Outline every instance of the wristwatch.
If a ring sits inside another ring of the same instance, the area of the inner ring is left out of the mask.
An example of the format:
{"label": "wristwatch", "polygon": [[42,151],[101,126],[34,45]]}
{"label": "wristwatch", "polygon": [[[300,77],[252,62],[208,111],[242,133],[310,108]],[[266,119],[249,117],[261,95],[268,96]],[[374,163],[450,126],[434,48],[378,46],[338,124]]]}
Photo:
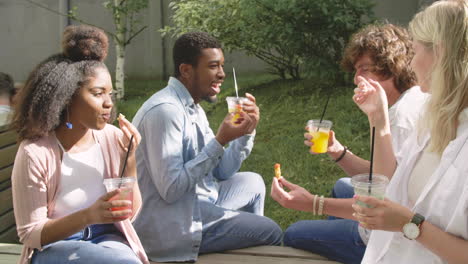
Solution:
{"label": "wristwatch", "polygon": [[405,224],[403,227],[403,233],[406,238],[412,240],[416,239],[420,234],[420,227],[422,223],[425,219],[425,217],[417,213],[415,213],[415,214],[412,218],[409,223]]}

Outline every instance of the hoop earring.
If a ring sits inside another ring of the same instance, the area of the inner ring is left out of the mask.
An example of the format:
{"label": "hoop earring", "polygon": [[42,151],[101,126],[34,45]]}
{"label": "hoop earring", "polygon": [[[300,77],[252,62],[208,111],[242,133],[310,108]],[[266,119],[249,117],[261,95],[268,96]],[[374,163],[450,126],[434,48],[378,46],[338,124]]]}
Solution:
{"label": "hoop earring", "polygon": [[67,120],[66,125],[67,129],[71,130],[73,128],[73,124],[70,122],[69,121],[69,115],[68,106],[67,109]]}

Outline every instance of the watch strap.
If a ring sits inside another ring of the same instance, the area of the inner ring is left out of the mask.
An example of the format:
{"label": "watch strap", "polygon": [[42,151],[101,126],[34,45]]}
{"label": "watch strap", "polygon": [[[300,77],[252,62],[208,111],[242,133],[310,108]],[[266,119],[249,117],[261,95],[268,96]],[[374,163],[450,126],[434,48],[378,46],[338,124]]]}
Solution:
{"label": "watch strap", "polygon": [[415,214],[411,220],[411,222],[417,225],[418,226],[420,226],[425,219],[425,217],[418,213],[415,213]]}

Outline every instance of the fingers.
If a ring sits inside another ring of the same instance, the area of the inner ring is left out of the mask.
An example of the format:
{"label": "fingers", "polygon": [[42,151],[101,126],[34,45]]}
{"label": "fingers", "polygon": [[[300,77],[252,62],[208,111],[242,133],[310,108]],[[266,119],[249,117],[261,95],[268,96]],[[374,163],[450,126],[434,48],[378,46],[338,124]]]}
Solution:
{"label": "fingers", "polygon": [[108,192],[100,197],[99,200],[106,201],[107,201],[122,191],[119,189],[115,189],[115,190]]}
{"label": "fingers", "polygon": [[243,128],[247,129],[251,126],[252,120],[248,113],[243,112],[239,112],[241,113],[237,113],[241,116],[238,119],[239,122],[236,122],[237,126],[239,129],[243,129]]}
{"label": "fingers", "polygon": [[371,196],[355,195],[354,197],[355,201],[359,201],[366,204],[372,208],[379,207],[382,201],[376,198]]}
{"label": "fingers", "polygon": [[284,186],[288,188],[289,190],[293,190],[298,188],[299,186],[288,181],[283,177],[282,176],[279,180],[279,184],[280,183]]}
{"label": "fingers", "polygon": [[132,201],[128,200],[111,200],[113,201],[108,201],[103,205],[104,209],[121,208],[131,208],[132,204]]}
{"label": "fingers", "polygon": [[309,147],[313,146],[313,141],[312,143],[313,136],[309,133],[304,133],[304,139],[305,137],[304,144]]}
{"label": "fingers", "polygon": [[256,104],[256,99],[253,95],[249,93],[245,93],[245,96],[252,102]]}
{"label": "fingers", "polygon": [[[129,140],[133,134],[133,138],[134,138],[132,143],[134,146],[139,144],[141,141],[141,136],[136,127],[121,114],[119,116],[119,125],[126,138]],[[122,143],[124,142],[120,142],[119,144]]]}
{"label": "fingers", "polygon": [[[283,201],[286,200],[289,195],[282,187],[280,181],[275,177],[274,176],[272,183],[271,193],[271,197],[276,201],[282,205],[284,204]],[[279,178],[282,179],[282,178],[283,177]]]}

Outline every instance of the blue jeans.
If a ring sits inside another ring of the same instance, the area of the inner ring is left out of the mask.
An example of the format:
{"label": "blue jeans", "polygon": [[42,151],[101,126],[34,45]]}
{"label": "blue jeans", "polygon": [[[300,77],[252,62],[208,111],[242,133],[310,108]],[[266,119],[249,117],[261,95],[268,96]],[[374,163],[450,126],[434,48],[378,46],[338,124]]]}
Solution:
{"label": "blue jeans", "polygon": [[[351,180],[350,176],[345,178],[341,178],[335,182],[335,184],[332,190],[332,198],[352,198],[354,195],[354,189],[352,185],[351,184]],[[340,219],[342,219],[334,216],[329,216],[328,218],[329,220]]]}
{"label": "blue jeans", "polygon": [[336,181],[332,191],[332,197],[335,198],[352,198],[354,195],[354,190],[352,185],[351,184],[351,180],[350,176],[345,178],[341,178],[337,181]]}
{"label": "blue jeans", "polygon": [[[358,222],[350,219],[342,219],[331,216],[326,220],[310,220],[300,221],[289,226],[285,232],[283,241],[286,246],[302,249],[321,255],[333,260],[348,264],[361,263],[366,247],[360,236],[358,229]],[[351,198],[354,194],[353,188],[350,183],[350,178],[342,178],[336,182],[332,192],[333,198]]]}
{"label": "blue jeans", "polygon": [[118,229],[112,224],[104,224],[100,225],[93,225],[86,228],[63,240],[51,243],[43,247],[42,251],[35,249],[31,261],[32,264],[55,264],[68,263],[79,264],[100,263],[98,264],[113,263],[140,264],[142,263],[130,247],[127,241]]}
{"label": "blue jeans", "polygon": [[282,229],[272,220],[263,216],[265,193],[265,185],[260,175],[250,172],[237,173],[227,180],[219,182],[220,185],[218,198],[215,204],[205,201],[200,201],[200,206],[202,218],[202,242],[200,248],[199,253],[205,253],[216,252],[262,245],[280,245],[282,236]]}

